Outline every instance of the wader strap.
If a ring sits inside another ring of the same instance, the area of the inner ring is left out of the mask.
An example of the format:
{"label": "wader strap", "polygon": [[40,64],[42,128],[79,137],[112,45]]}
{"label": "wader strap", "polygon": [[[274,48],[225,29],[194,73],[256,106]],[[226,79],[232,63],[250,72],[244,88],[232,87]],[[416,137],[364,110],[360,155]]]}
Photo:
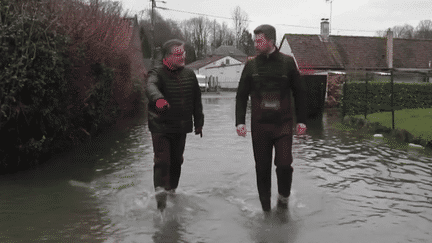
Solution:
{"label": "wader strap", "polygon": [[[258,71],[257,63],[257,59],[256,58],[252,60],[251,61],[252,66],[253,74],[252,72],[252,77],[259,76]],[[286,83],[282,83],[284,84],[280,87],[280,97],[283,98],[284,96],[283,90],[284,91],[286,91],[288,86],[288,75],[287,78]],[[283,70],[288,70],[289,66],[287,60],[288,59],[282,58],[283,60]],[[258,90],[256,90],[259,96],[261,96],[261,87],[253,87],[257,89]],[[259,86],[261,86],[261,83],[259,83]],[[286,73],[285,75],[287,75]]]}

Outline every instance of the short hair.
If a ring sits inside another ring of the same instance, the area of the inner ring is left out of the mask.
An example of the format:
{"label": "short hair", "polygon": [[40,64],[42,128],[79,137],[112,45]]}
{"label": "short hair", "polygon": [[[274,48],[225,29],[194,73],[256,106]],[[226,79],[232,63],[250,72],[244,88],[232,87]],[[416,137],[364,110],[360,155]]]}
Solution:
{"label": "short hair", "polygon": [[165,42],[162,47],[162,57],[165,58],[171,52],[171,48],[174,46],[181,46],[185,44],[186,43],[178,39],[172,39]]}
{"label": "short hair", "polygon": [[263,33],[265,37],[269,40],[273,40],[275,43],[276,39],[276,31],[274,27],[270,25],[264,24],[259,26],[254,30],[254,34],[257,35]]}

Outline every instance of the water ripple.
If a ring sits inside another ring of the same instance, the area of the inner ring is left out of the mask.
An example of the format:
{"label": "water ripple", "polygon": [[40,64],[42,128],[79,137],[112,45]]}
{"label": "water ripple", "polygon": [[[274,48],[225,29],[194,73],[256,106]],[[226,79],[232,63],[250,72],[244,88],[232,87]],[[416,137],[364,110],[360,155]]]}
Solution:
{"label": "water ripple", "polygon": [[424,220],[432,222],[432,199],[431,195],[432,187],[431,173],[432,159],[422,156],[416,157],[409,151],[393,149],[384,144],[377,145],[375,140],[352,143],[349,139],[343,142],[335,138],[309,141],[303,145],[302,158],[307,160],[306,164],[313,168],[308,172],[319,187],[324,188],[330,193],[334,193],[336,197],[340,199],[345,212],[339,216],[338,225],[348,224],[357,227],[369,221],[375,222],[377,218],[385,218],[388,223],[398,224],[401,218],[409,218],[420,222]]}

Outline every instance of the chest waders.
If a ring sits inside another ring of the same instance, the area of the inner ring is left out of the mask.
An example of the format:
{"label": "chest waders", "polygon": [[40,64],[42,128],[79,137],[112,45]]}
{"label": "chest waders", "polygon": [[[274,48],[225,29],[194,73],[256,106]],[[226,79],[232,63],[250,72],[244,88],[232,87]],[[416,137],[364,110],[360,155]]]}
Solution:
{"label": "chest waders", "polygon": [[257,67],[257,60],[253,60],[252,63],[253,67],[252,82],[252,89],[257,99],[259,99],[259,107],[257,107],[255,116],[257,122],[264,124],[276,123],[277,124],[282,122],[282,109],[281,102],[288,93],[288,82],[289,82],[287,74],[281,72],[288,70],[287,64],[284,60],[283,65],[275,66],[271,73],[267,70]]}
{"label": "chest waders", "polygon": [[292,120],[284,120],[285,113],[290,112],[289,92],[289,80],[288,76],[289,65],[284,57],[283,61],[275,62],[271,66],[264,67],[264,65],[258,67],[256,59],[252,61],[253,68],[252,81],[252,90],[251,94],[254,103],[253,110],[252,139],[259,197],[263,211],[270,211],[271,207],[271,172],[273,147],[275,150],[275,160],[278,189],[278,194],[286,199],[290,194],[293,169],[291,165],[292,161]]}

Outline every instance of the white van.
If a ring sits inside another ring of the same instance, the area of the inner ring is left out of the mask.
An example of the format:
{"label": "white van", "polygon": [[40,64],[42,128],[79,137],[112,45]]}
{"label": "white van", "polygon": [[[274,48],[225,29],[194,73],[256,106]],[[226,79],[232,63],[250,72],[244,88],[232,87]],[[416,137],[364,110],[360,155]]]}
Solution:
{"label": "white van", "polygon": [[209,86],[205,75],[196,74],[201,91],[207,92],[209,88]]}

